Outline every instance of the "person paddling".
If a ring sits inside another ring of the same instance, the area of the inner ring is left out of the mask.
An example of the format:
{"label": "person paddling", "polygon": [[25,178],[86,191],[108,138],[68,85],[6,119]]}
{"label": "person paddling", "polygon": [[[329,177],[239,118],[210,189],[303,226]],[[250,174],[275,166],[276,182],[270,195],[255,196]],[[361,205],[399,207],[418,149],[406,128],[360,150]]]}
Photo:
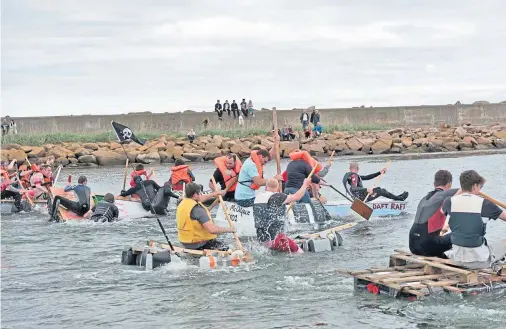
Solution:
{"label": "person paddling", "polygon": [[268,248],[281,251],[302,252],[302,251],[295,242],[287,237],[283,234],[284,230],[286,211],[285,205],[298,201],[307,193],[307,188],[311,183],[311,179],[305,178],[299,189],[296,193],[289,195],[278,192],[279,184],[276,179],[268,179],[266,183],[265,191],[258,194],[255,199],[253,207],[253,212],[258,241],[264,244]]}
{"label": "person paddling", "polygon": [[206,195],[202,195],[201,186],[194,183],[188,183],[185,188],[185,197],[178,206],[176,212],[176,221],[178,233],[178,238],[185,248],[199,250],[207,249],[222,250],[230,249],[221,241],[217,239],[217,234],[226,233],[232,233],[236,232],[235,228],[225,228],[214,225],[210,211],[201,203],[222,194],[217,191],[211,194]]}
{"label": "person paddling", "polygon": [[[292,160],[286,168],[287,178],[284,189],[284,193],[289,194],[295,194],[301,187],[306,179],[312,171],[312,169],[316,164],[315,174],[318,174],[322,168],[322,165],[312,158],[308,151],[292,151],[289,156]],[[311,179],[311,190],[314,191],[314,195],[319,195],[319,187],[320,179],[317,175],[313,175]],[[310,192],[306,190],[302,198],[299,198],[298,202],[303,203],[311,203]]]}
{"label": "person paddling", "polygon": [[78,185],[72,186],[69,184],[64,188],[64,192],[68,192],[73,191],[77,198],[77,201],[70,200],[62,196],[58,195],[55,196],[52,205],[50,212],[50,218],[53,219],[57,212],[60,205],[75,213],[79,216],[83,216],[90,210],[91,196],[91,189],[87,185],[87,178],[84,176],[80,176],[78,179]]}
{"label": "person paddling", "polygon": [[460,189],[452,189],[452,174],[446,170],[440,170],[436,172],[434,179],[434,189],[421,199],[418,205],[414,221],[409,233],[409,247],[411,252],[417,255],[434,257],[447,258],[444,253],[452,248],[451,238],[451,234],[440,236],[446,217],[442,211],[443,202],[448,198],[460,193]]}
{"label": "person paddling", "polygon": [[184,184],[187,184],[195,181],[195,177],[192,172],[182,159],[176,159],[174,166],[171,168],[171,172],[170,181],[172,185],[172,191],[183,191]]}
{"label": "person paddling", "polygon": [[489,244],[485,237],[487,222],[491,220],[501,219],[506,222],[506,211],[501,210],[498,206],[488,200],[484,199],[478,195],[483,185],[484,179],[475,170],[466,170],[460,176],[460,184],[462,193],[454,196],[445,200],[443,204],[443,212],[449,216],[448,220],[441,231],[444,233],[451,229],[451,237],[452,249],[446,252],[446,256],[459,265],[472,269],[488,268],[506,257],[506,245],[503,239],[495,244]]}
{"label": "person paddling", "polygon": [[110,193],[104,195],[103,200],[94,206],[88,214],[91,213],[91,217],[90,219],[96,222],[112,222],[118,220],[119,215],[119,211],[118,207],[114,204],[115,200],[114,195]]}
{"label": "person paddling", "polygon": [[[364,188],[362,181],[367,180],[373,179],[378,176],[387,172],[386,168],[384,168],[380,171],[369,175],[359,175],[359,166],[357,162],[352,162],[349,167],[350,171],[344,175],[343,184],[347,193],[353,197],[366,202],[374,200],[381,196],[392,200],[399,201],[405,201],[410,194],[406,191],[399,195],[395,195],[391,193],[385,189],[379,187],[371,188]],[[368,193],[369,195],[368,200],[364,200]]]}
{"label": "person paddling", "polygon": [[[242,163],[238,157],[232,153],[231,154],[224,156],[216,158],[214,162],[217,168],[214,173],[213,176],[216,182],[216,183],[220,184],[222,190],[225,190],[227,186],[232,182],[229,182],[239,175],[242,167]],[[231,186],[227,192],[223,197],[223,201],[235,201],[234,195],[237,186],[237,182]],[[209,185],[210,189],[214,192],[214,185],[210,179]]]}

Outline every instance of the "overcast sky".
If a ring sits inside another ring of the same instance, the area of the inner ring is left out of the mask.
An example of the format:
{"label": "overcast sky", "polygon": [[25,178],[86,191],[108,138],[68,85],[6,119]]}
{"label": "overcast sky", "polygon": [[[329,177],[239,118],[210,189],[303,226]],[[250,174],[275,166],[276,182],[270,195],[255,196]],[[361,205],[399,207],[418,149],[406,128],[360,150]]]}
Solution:
{"label": "overcast sky", "polygon": [[168,1],[164,0],[2,0],[2,115],[21,116],[123,113],[135,111],[170,112],[189,109],[199,111],[212,109],[216,100],[251,98],[256,108],[276,106],[280,108],[307,107],[334,107],[439,104],[485,100],[493,102],[506,100],[506,20],[506,1],[374,0],[367,1],[301,0]]}

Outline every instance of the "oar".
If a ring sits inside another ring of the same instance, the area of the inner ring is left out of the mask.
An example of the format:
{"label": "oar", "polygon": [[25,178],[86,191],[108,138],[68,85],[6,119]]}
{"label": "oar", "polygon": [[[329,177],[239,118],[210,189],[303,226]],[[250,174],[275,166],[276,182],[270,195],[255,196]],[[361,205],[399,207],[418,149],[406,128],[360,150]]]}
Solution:
{"label": "oar", "polygon": [[[273,133],[274,141],[274,145],[273,145],[276,158],[277,174],[278,175],[282,174],[281,173],[280,159],[279,148],[279,142],[280,141],[275,138],[276,134],[278,134],[278,127],[277,116],[276,107],[272,107],[272,111],[274,130],[274,135]],[[279,182],[278,191],[281,192],[282,188],[282,182]]]}
{"label": "oar", "polygon": [[[228,223],[230,228],[233,228],[233,225],[221,195],[222,194],[218,195],[218,199],[223,210]],[[244,249],[240,240],[236,232],[233,233],[234,236],[237,248],[243,252],[244,254]],[[211,178],[215,191],[218,191],[217,183],[216,182],[213,175]]]}
{"label": "oar", "polygon": [[485,199],[486,199],[491,202],[502,208],[506,209],[506,204],[494,198],[493,198],[482,192],[479,192],[478,194]]}
{"label": "oar", "polygon": [[334,156],[335,152],[335,150],[333,150],[330,156],[330,157],[327,162],[326,166],[329,167],[330,163],[331,164],[333,156]]}
{"label": "oar", "polygon": [[123,186],[122,190],[125,190],[126,186],[127,173],[128,173],[129,158],[127,158],[126,161],[124,172]]}
{"label": "oar", "polygon": [[[312,169],[310,173],[307,178],[310,179],[311,179],[311,178],[315,171],[318,165],[315,165]],[[293,207],[295,203],[295,201],[293,202],[289,205],[289,207],[286,212],[286,216],[288,216],[288,214]]]}
{"label": "oar", "polygon": [[[229,190],[238,180],[238,176],[235,176],[226,187],[224,191],[225,195]],[[215,205],[219,203],[219,198],[216,198],[213,202],[208,208],[209,210],[213,209]]]}
{"label": "oar", "polygon": [[57,169],[57,173],[53,182],[53,186],[56,186],[56,184],[58,180],[61,170],[63,166],[61,165],[59,165]]}
{"label": "oar", "polygon": [[353,200],[348,197],[344,194],[338,190],[332,185],[329,185],[330,189],[331,188],[345,198],[352,203],[353,203]]}
{"label": "oar", "polygon": [[[370,193],[368,193],[364,200],[364,201],[357,199],[354,200],[352,204],[351,209],[364,218],[364,219],[369,220],[372,214],[373,210],[373,209],[368,206],[365,202],[367,202],[367,198],[369,197]],[[373,186],[372,186],[371,190],[375,188],[378,183],[381,179],[383,175],[383,173],[381,173],[376,179]],[[391,161],[388,161],[385,167],[384,166],[385,170],[390,165]]]}

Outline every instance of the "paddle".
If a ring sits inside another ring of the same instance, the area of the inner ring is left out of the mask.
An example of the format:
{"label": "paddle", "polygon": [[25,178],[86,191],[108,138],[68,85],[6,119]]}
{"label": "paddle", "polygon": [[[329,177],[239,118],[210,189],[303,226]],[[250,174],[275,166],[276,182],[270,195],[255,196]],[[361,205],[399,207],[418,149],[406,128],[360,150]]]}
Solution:
{"label": "paddle", "polygon": [[125,190],[126,186],[127,172],[128,174],[129,157],[128,159],[127,157],[124,171],[123,186],[122,190]]}
{"label": "paddle", "polygon": [[329,167],[332,161],[332,159],[335,153],[335,150],[333,150],[331,154],[329,160],[328,158],[326,166]]}
{"label": "paddle", "polygon": [[348,197],[344,194],[338,190],[332,185],[329,185],[330,189],[331,188],[345,198],[352,203],[353,203],[353,200]]}
{"label": "paddle", "polygon": [[[224,194],[226,194],[233,185],[237,182],[238,178],[238,176],[235,176],[226,187],[224,191]],[[216,198],[213,202],[208,208],[209,210],[213,209],[215,205],[219,203],[219,198]]]}
{"label": "paddle", "polygon": [[[280,159],[279,148],[279,142],[280,141],[275,138],[276,134],[278,134],[278,127],[277,116],[276,107],[272,108],[273,115],[272,113],[273,119],[274,131],[273,135],[274,141],[274,145],[273,145],[276,158],[277,174],[278,175],[282,174],[281,173]],[[281,192],[282,188],[282,183],[283,182],[279,181],[278,191]]]}
{"label": "paddle", "polygon": [[63,166],[61,165],[59,165],[57,169],[57,175],[56,175],[54,180],[53,182],[53,186],[56,186],[56,184],[58,180],[61,170]]}
{"label": "paddle", "polygon": [[498,200],[493,198],[482,192],[479,192],[478,195],[479,195],[485,199],[486,199],[491,202],[502,208],[506,209],[506,204]]}
{"label": "paddle", "polygon": [[[354,200],[352,204],[351,209],[364,218],[364,219],[369,220],[372,214],[373,210],[373,209],[366,205],[367,200],[370,194],[369,192],[363,201],[358,199]],[[380,181],[383,175],[383,173],[381,173],[376,179],[371,189],[374,189],[379,181]],[[385,167],[384,166],[385,170],[390,165],[391,161],[388,161]]]}
{"label": "paddle", "polygon": [[[233,225],[229,215],[228,210],[227,210],[222,197],[221,195],[222,194],[218,195],[218,199],[223,210],[228,223],[230,228],[233,228]],[[236,232],[233,233],[234,236],[237,248],[243,252],[244,254],[244,250],[242,245]],[[215,191],[218,191],[217,183],[216,182],[213,175],[211,178]]]}

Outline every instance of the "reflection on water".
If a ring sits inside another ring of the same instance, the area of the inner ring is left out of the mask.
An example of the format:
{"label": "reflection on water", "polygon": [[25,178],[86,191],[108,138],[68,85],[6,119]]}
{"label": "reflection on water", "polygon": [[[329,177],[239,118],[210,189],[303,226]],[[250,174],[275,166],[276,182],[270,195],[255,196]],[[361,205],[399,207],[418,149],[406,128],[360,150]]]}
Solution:
{"label": "reflection on water", "polygon": [[[394,161],[380,184],[395,193],[406,190],[410,192],[407,214],[397,218],[382,218],[360,223],[351,230],[343,232],[344,246],[332,253],[294,255],[272,254],[256,244],[249,243],[259,263],[249,267],[208,272],[179,260],[157,270],[146,272],[120,264],[121,251],[125,247],[151,239],[164,241],[155,219],[130,220],[105,224],[83,222],[49,224],[46,215],[39,214],[4,216],[1,221],[2,229],[2,328],[94,328],[98,327],[119,328],[307,328],[323,326],[330,328],[503,328],[506,315],[503,292],[463,299],[452,295],[441,295],[421,301],[409,302],[353,291],[353,279],[336,275],[335,268],[357,269],[379,265],[388,265],[388,255],[396,248],[407,249],[407,236],[418,200],[430,190],[434,171],[445,168],[451,170],[457,183],[458,174],[465,169],[476,169],[488,179],[484,192],[506,201],[505,155],[477,157],[404,161]],[[60,176],[86,174],[94,192],[120,192],[123,172],[121,168],[101,169],[63,172]],[[506,223],[493,221],[488,226],[488,240],[506,238]],[[194,164],[193,169],[199,182],[206,185],[213,170],[211,164]],[[338,187],[348,164],[338,158],[328,177]],[[384,160],[361,162],[361,172],[368,173],[380,169]],[[161,218],[171,239],[176,240],[174,216]],[[157,171],[158,182],[169,178],[169,168],[158,166]],[[329,201],[339,197],[335,192],[324,189]],[[265,176],[275,173],[275,164],[269,163]],[[228,242],[233,243],[232,236],[227,236]]]}

